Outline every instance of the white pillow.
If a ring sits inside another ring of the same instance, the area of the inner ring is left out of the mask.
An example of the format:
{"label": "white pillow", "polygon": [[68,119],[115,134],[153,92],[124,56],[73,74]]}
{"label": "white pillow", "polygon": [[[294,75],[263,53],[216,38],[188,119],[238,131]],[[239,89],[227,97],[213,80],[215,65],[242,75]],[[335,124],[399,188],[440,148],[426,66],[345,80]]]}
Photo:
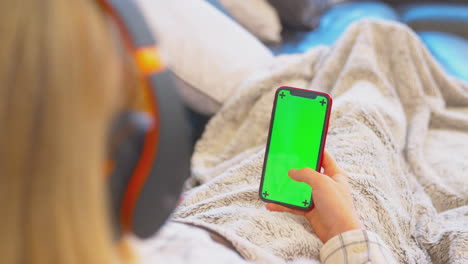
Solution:
{"label": "white pillow", "polygon": [[281,42],[281,31],[282,29],[279,17],[276,11],[271,4],[266,1],[268,0],[217,0],[229,13],[230,15],[250,32],[265,43],[277,43]]}
{"label": "white pillow", "polygon": [[148,23],[158,39],[161,50],[172,71],[181,79],[178,83],[182,89],[182,96],[185,102],[196,111],[205,114],[214,114],[230,96],[244,79],[252,72],[267,64],[273,59],[273,55],[266,47],[247,31],[205,1],[197,0],[179,0],[175,1],[161,0],[137,0]]}

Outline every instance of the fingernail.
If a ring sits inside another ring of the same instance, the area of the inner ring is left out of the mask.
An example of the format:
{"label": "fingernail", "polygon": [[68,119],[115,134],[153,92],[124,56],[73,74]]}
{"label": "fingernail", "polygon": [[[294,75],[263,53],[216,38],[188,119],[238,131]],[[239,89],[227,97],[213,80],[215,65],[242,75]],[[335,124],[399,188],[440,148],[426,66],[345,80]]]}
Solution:
{"label": "fingernail", "polygon": [[295,169],[291,169],[288,171],[288,175],[290,175],[294,174],[299,170]]}

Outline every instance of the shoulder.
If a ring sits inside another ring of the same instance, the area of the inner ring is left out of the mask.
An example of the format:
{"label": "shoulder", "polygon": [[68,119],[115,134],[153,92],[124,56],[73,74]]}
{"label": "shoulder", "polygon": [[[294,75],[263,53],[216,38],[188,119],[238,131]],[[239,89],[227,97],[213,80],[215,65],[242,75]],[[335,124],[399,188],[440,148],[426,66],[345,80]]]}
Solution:
{"label": "shoulder", "polygon": [[244,259],[234,251],[214,241],[210,235],[206,230],[193,226],[169,221],[163,226],[159,232],[149,239],[143,240],[132,237],[131,242],[142,263],[180,263],[193,264],[228,263],[247,263]]}

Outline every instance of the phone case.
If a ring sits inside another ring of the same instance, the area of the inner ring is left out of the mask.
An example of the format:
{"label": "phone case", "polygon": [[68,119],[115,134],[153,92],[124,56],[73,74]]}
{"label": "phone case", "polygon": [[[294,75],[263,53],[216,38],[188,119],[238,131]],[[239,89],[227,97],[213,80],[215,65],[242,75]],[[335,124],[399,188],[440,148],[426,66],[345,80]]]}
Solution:
{"label": "phone case", "polygon": [[[290,95],[294,96],[310,98],[324,97],[328,100],[326,108],[320,143],[318,158],[317,163],[317,167],[312,169],[320,169],[323,161],[323,152],[325,147],[330,115],[331,114],[332,100],[331,96],[326,93],[292,87],[287,86],[279,87],[276,92],[271,116],[269,132],[265,154],[262,173],[261,181],[259,189],[259,195],[260,199],[266,202],[274,203],[302,210],[308,210],[313,208],[312,189],[310,195],[310,201],[307,205],[307,198],[302,202],[305,206],[299,206],[282,202],[275,200],[269,199],[270,194],[266,190],[263,194],[262,189],[264,184],[266,171],[267,161],[269,156],[270,146],[272,138],[273,124],[278,103],[285,95],[284,94],[280,95],[281,91],[289,91]],[[325,102],[323,100],[318,102],[323,106]],[[281,99],[277,97],[282,96]],[[285,177],[289,177],[286,174]]]}

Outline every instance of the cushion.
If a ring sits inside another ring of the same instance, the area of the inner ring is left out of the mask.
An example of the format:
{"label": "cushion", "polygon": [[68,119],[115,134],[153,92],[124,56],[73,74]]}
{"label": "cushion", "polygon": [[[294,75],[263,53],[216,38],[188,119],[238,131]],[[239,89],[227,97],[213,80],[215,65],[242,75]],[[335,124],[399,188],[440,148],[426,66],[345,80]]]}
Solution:
{"label": "cushion", "polygon": [[333,45],[335,42],[352,23],[359,20],[367,18],[390,20],[397,21],[398,19],[398,14],[389,6],[383,3],[375,2],[346,2],[337,4],[325,12],[321,18],[319,26],[313,31],[308,32],[296,38],[287,39],[281,48],[274,51],[277,53],[299,53],[304,52],[314,47],[321,45]]}
{"label": "cushion", "polygon": [[218,2],[230,16],[236,20],[240,24],[259,39],[265,43],[272,44],[281,42],[281,23],[275,9],[269,4],[267,0],[251,0],[247,1],[231,0],[207,0],[216,5],[214,2]]}
{"label": "cushion", "polygon": [[331,5],[331,1],[319,0],[287,0],[289,1],[281,0],[268,0],[272,6],[276,9],[280,17],[282,22],[287,25],[293,27],[309,29],[315,28],[319,23],[320,17],[323,12]]}
{"label": "cushion", "polygon": [[267,48],[246,30],[205,1],[181,0],[176,1],[156,0],[137,0],[151,29],[157,36],[162,53],[174,74],[178,79],[177,83],[183,99],[194,111],[204,114],[214,114],[247,76],[272,60],[273,56]]}
{"label": "cushion", "polygon": [[468,40],[452,34],[439,32],[418,32],[418,34],[422,40],[426,45],[433,55],[448,73],[463,80],[468,82],[468,67],[465,66],[468,61]]}
{"label": "cushion", "polygon": [[423,4],[412,4],[400,6],[401,14],[401,21],[409,25],[414,31],[437,31],[451,33],[460,36],[464,38],[468,38],[468,3],[462,4],[436,3],[425,3]]}

